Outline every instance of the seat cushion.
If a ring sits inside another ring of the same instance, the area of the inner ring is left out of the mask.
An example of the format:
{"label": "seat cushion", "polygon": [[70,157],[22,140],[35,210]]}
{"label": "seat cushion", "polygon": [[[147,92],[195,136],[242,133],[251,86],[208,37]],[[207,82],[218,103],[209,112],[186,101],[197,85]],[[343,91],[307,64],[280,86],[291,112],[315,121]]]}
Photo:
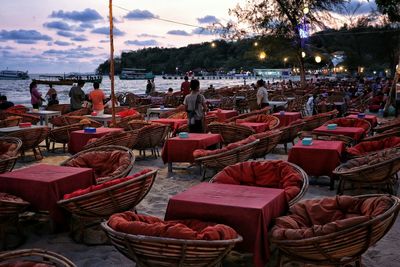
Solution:
{"label": "seat cushion", "polygon": [[0,202],[4,201],[5,202],[23,203],[25,203],[25,202],[22,198],[6,193],[0,192]]}
{"label": "seat cushion", "polygon": [[365,165],[374,165],[379,163],[384,162],[398,156],[400,152],[398,149],[394,148],[392,149],[388,149],[381,151],[376,152],[378,153],[372,153],[363,157],[352,159],[341,165],[341,170],[344,171],[352,170],[353,169],[362,167]]}
{"label": "seat cushion", "polygon": [[7,263],[0,263],[0,267],[53,267],[56,265],[32,261],[31,261],[18,260]]}
{"label": "seat cushion", "polygon": [[297,196],[301,189],[303,184],[303,179],[300,173],[291,165],[284,161],[278,160],[274,160],[272,161],[259,161],[239,163],[225,168],[214,177],[213,182],[217,183],[230,184],[265,187],[284,189],[286,198],[288,202],[296,196]]}
{"label": "seat cushion", "polygon": [[338,118],[329,121],[329,124],[333,124],[332,123],[336,124],[341,127],[357,127],[362,128],[365,130],[369,130],[370,126],[367,121],[366,121],[362,119],[344,118]]}
{"label": "seat cushion", "polygon": [[253,136],[249,136],[249,137],[240,141],[235,142],[227,145],[227,146],[220,149],[210,150],[200,149],[196,149],[193,153],[193,157],[196,158],[208,156],[217,154],[225,152],[239,147],[250,143],[255,141],[257,139]]}
{"label": "seat cushion", "polygon": [[289,215],[277,218],[275,225],[272,229],[272,235],[274,239],[291,240],[296,240],[321,236],[337,232],[363,223],[385,212],[392,206],[390,197],[385,196],[373,197],[364,199],[360,199],[352,196],[338,196],[329,198],[305,200],[294,205],[290,208]]}
{"label": "seat cushion", "polygon": [[373,152],[381,150],[390,148],[399,147],[400,145],[400,137],[392,136],[394,137],[390,137],[380,140],[374,141],[370,141],[362,142],[353,147],[347,148],[347,153],[354,156],[359,156]]}
{"label": "seat cushion", "polygon": [[126,118],[124,117],[135,115],[139,113],[139,112],[134,109],[127,109],[129,110],[125,110],[117,113],[117,115],[118,115],[122,118]]}
{"label": "seat cushion", "polygon": [[11,143],[4,141],[0,141],[0,155],[7,155],[8,157],[12,157],[16,155],[17,154],[16,152],[17,144],[13,143]]}
{"label": "seat cushion", "polygon": [[205,222],[197,220],[164,221],[156,217],[137,214],[131,211],[120,213],[118,213],[111,216],[108,222],[108,225],[115,230],[121,232],[135,235],[139,235],[190,240],[227,240],[237,238],[237,233],[230,227],[225,225]]}

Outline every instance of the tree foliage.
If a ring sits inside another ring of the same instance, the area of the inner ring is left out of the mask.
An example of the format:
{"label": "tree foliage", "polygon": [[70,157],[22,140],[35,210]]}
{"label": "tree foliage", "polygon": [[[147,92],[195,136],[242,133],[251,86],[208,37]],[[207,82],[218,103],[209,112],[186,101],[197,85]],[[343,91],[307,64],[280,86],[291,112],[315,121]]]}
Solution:
{"label": "tree foliage", "polygon": [[380,12],[389,16],[390,21],[395,22],[400,22],[400,1],[398,0],[375,0],[376,3]]}

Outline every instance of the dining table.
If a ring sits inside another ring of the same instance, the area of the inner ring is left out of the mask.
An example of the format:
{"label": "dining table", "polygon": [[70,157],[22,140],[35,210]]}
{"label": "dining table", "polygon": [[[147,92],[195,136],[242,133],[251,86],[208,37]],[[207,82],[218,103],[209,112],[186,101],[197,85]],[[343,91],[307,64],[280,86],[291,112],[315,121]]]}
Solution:
{"label": "dining table", "polygon": [[220,122],[223,122],[229,119],[238,115],[238,112],[235,110],[228,110],[219,109],[211,111],[210,111],[206,114],[209,115],[216,115],[218,119],[216,119]]}
{"label": "dining table", "polygon": [[188,123],[188,119],[184,119],[166,118],[159,118],[161,119],[157,119],[151,120],[151,122],[163,124],[169,125],[171,129],[172,129],[175,131],[182,126]]}
{"label": "dining table", "polygon": [[351,114],[347,116],[347,118],[351,118],[362,119],[366,120],[370,123],[372,127],[376,127],[378,124],[377,116],[374,115],[366,114],[364,116],[360,117],[356,114]]}
{"label": "dining table", "polygon": [[366,135],[366,131],[364,128],[356,127],[346,127],[338,126],[334,129],[328,129],[327,125],[323,125],[313,130],[312,132],[318,134],[340,135],[342,135],[350,137],[354,140],[358,142],[359,141]]}
{"label": "dining table", "polygon": [[[104,127],[107,127],[108,123],[112,121],[112,115],[110,114],[104,114],[100,115],[85,115],[87,118],[103,123]],[[117,121],[120,120],[121,117],[118,115],[115,116],[115,117]]]}
{"label": "dining table", "polygon": [[49,123],[49,119],[53,117],[59,116],[61,115],[61,111],[40,110],[33,110],[27,112],[28,114],[37,115],[40,117],[40,125],[44,125],[43,124],[47,126]]}
{"label": "dining table", "polygon": [[278,112],[271,114],[274,116],[278,118],[280,122],[278,128],[287,126],[291,123],[297,120],[302,118],[302,116],[300,112],[289,112],[283,111],[285,112]]}

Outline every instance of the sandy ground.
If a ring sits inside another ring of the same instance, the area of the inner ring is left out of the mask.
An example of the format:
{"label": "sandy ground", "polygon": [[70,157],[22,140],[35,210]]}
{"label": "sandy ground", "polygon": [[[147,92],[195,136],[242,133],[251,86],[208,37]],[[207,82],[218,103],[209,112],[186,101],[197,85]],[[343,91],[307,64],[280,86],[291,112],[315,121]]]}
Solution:
{"label": "sandy ground", "polygon": [[[27,233],[27,241],[19,248],[40,248],[55,251],[69,258],[78,266],[86,267],[115,266],[135,266],[135,263],[125,257],[110,245],[105,245],[89,246],[75,243],[67,233],[54,234],[50,234],[46,222],[41,223],[31,222],[27,223],[25,229]],[[169,198],[200,182],[201,178],[197,167],[192,167],[188,169],[175,170],[173,174],[168,174],[166,165],[163,164],[161,159],[149,159],[137,159],[132,173],[136,172],[144,168],[159,168],[159,173],[155,182],[150,192],[145,198],[137,207],[138,212],[152,215],[163,218]],[[400,266],[400,253],[399,249],[400,237],[400,220],[397,220],[388,234],[374,246],[369,249],[363,256],[363,265],[370,267],[389,267]],[[318,185],[310,185],[309,189],[304,198],[307,199],[335,195],[335,191],[329,191],[328,183],[328,179],[318,178]],[[248,255],[244,255],[232,253],[227,261],[224,262],[224,266],[252,266]],[[57,165],[62,161],[68,158],[69,154],[62,154],[60,150],[55,153],[44,153],[45,158],[40,162]],[[273,154],[268,155],[268,159],[287,159],[282,146],[278,146],[275,150]],[[23,167],[36,162],[24,163],[18,162],[16,168]],[[269,266],[273,266],[272,262]],[[320,185],[324,183],[327,185]]]}

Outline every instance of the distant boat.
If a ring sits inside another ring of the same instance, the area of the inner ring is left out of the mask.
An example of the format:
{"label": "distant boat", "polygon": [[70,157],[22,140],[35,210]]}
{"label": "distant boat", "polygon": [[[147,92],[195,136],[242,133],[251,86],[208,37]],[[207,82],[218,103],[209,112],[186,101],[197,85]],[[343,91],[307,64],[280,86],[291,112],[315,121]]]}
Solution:
{"label": "distant boat", "polygon": [[4,71],[0,71],[0,80],[25,80],[30,78],[27,71],[26,72],[20,71],[6,70],[2,70]]}
{"label": "distant boat", "polygon": [[81,74],[76,73],[62,76],[58,75],[40,75],[38,79],[34,79],[31,81],[35,81],[37,84],[54,85],[72,85],[80,80],[91,83],[97,82],[100,83],[102,82],[102,76],[100,75],[88,74]]}
{"label": "distant boat", "polygon": [[144,69],[127,68],[123,68],[119,77],[122,80],[145,80],[154,79],[155,77],[155,75],[151,72],[146,72],[146,70]]}

